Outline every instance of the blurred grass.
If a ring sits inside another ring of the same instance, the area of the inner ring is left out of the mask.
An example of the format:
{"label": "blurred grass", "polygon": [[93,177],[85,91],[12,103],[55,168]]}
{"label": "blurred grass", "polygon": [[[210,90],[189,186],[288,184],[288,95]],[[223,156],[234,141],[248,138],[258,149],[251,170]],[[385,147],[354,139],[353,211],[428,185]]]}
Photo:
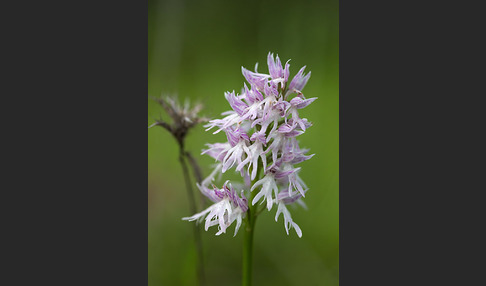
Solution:
{"label": "blurred grass", "polygon": [[[178,94],[180,98],[204,102],[205,108],[201,114],[220,119],[220,113],[229,109],[222,93],[234,90],[239,92],[244,82],[241,65],[251,69],[259,61],[259,70],[266,73],[266,56],[269,51],[277,53],[283,61],[291,59],[291,77],[305,64],[312,75],[304,91],[305,97],[319,97],[315,102],[300,113],[314,124],[307,132],[298,138],[302,147],[310,148],[315,157],[301,164],[302,170],[300,174],[310,189],[305,199],[308,209],[297,208],[290,212],[303,231],[303,236],[300,240],[291,229],[290,237],[285,232],[282,219],[274,221],[275,209],[259,216],[256,226],[254,264],[254,285],[338,285],[339,193],[339,116],[338,1],[186,1],[173,0],[169,1],[149,1],[148,46],[148,95]],[[190,214],[178,159],[178,148],[173,138],[163,128],[148,129],[148,221],[148,268],[149,285],[196,285],[194,244],[190,224],[180,219]],[[203,237],[208,285],[240,285],[242,241],[241,233],[232,238],[233,225],[227,234],[215,237],[216,228],[203,233]],[[223,142],[226,137],[222,134],[213,135],[199,126],[188,135],[187,147],[196,157],[203,168],[204,175],[208,175],[214,162],[210,157],[199,155],[205,143]],[[149,99],[148,110],[148,125],[160,116],[167,118],[161,107]]]}

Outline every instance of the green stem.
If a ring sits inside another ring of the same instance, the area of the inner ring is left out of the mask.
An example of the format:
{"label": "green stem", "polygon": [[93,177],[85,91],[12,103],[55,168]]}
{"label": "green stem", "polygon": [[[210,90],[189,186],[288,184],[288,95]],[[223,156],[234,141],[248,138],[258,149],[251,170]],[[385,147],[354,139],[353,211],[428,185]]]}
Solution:
{"label": "green stem", "polygon": [[244,286],[251,286],[252,278],[252,272],[253,240],[254,229],[256,218],[256,216],[254,216],[252,211],[249,209],[247,215],[246,225],[244,233],[243,252],[243,262],[242,285]]}
{"label": "green stem", "polygon": [[[181,164],[184,177],[189,204],[190,209],[191,213],[197,213],[196,203],[192,188],[192,184],[189,175],[189,171],[185,159],[185,152],[183,143],[179,144],[180,149],[179,160]],[[200,232],[199,227],[195,224],[193,224],[193,231],[196,249],[197,257],[197,269],[198,285],[202,286],[205,285],[204,264],[203,254],[202,241]]]}
{"label": "green stem", "polygon": [[[254,197],[256,196],[257,190],[252,190],[254,191],[250,193],[250,197],[248,201],[248,206],[247,215],[245,221],[244,235],[243,242],[243,253],[242,276],[242,286],[252,286],[252,275],[253,239],[256,219],[259,213],[257,211],[258,205],[253,206],[252,203]],[[260,174],[263,167],[261,160],[259,160],[258,168],[256,178],[251,184],[252,186],[260,178]]]}

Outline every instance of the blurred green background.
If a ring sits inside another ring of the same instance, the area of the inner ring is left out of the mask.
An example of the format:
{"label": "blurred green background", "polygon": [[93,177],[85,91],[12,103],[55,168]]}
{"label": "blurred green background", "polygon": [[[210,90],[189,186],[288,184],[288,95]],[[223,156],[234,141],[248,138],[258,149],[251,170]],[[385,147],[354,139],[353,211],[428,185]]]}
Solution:
{"label": "blurred green background", "polygon": [[[312,75],[303,92],[306,97],[319,97],[314,103],[301,111],[301,116],[309,119],[314,124],[306,133],[298,137],[301,146],[316,154],[311,160],[301,163],[302,170],[300,174],[310,189],[305,198],[308,210],[300,208],[290,209],[293,219],[303,230],[303,237],[299,239],[293,230],[286,236],[282,216],[277,223],[274,219],[276,208],[259,216],[256,226],[254,242],[254,285],[338,285],[339,223],[339,160],[339,96],[339,53],[338,1],[225,1],[168,0],[164,1],[149,1],[148,46],[148,95],[176,94],[182,99],[204,102],[205,108],[201,113],[212,118],[221,118],[220,113],[230,108],[224,97],[224,91],[240,91],[244,82],[240,66],[253,70],[255,63],[259,61],[259,71],[267,73],[266,56],[269,51],[278,54],[283,62],[291,58],[290,79],[305,64]],[[184,187],[176,142],[162,127],[148,128],[148,271],[149,285],[196,285],[196,264],[191,222],[181,221],[182,217],[191,215]],[[234,224],[225,235],[215,236],[216,227],[202,233],[205,257],[207,285],[241,285],[242,232],[233,238]],[[224,134],[214,135],[198,125],[187,137],[187,149],[195,155],[203,169],[204,176],[208,175],[215,160],[205,155],[199,155],[205,143],[224,142]],[[160,117],[167,119],[167,115],[157,103],[148,100],[148,125]]]}

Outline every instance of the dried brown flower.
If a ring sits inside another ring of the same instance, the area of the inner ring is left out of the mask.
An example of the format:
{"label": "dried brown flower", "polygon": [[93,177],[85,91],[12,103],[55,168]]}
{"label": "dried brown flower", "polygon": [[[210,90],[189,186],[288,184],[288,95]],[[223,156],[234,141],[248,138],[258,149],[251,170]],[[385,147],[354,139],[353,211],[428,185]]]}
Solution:
{"label": "dried brown flower", "polygon": [[198,114],[203,108],[202,104],[198,103],[192,109],[188,100],[182,106],[178,101],[177,97],[164,96],[159,98],[152,98],[162,106],[172,120],[172,123],[160,119],[148,127],[158,126],[162,126],[172,134],[181,146],[183,146],[185,136],[187,135],[190,129],[200,123],[208,121],[208,119],[204,117],[200,117]]}

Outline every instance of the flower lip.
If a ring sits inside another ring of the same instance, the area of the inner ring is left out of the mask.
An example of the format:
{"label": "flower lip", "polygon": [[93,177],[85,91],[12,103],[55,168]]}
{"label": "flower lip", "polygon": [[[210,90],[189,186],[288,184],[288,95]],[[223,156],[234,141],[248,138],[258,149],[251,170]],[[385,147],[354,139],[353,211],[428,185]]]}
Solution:
{"label": "flower lip", "polygon": [[275,221],[278,221],[278,216],[282,213],[284,217],[284,224],[287,235],[289,235],[289,230],[290,228],[294,228],[296,232],[299,237],[302,237],[302,232],[300,228],[292,219],[290,213],[286,208],[284,203],[279,203],[278,206],[277,212],[275,217]]}

